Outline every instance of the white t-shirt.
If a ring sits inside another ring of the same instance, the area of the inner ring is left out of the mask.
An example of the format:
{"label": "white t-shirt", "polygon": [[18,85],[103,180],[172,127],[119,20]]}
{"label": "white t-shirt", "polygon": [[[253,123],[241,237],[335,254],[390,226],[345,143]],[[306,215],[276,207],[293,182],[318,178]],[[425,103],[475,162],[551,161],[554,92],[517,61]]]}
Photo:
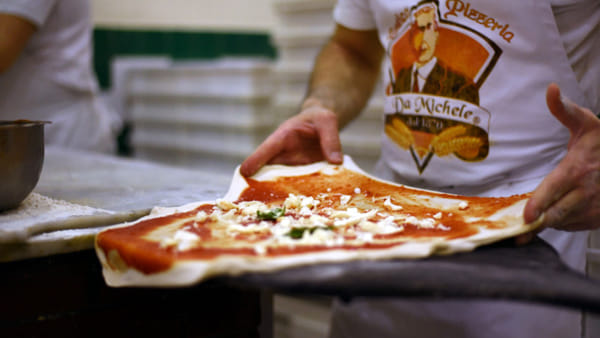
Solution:
{"label": "white t-shirt", "polygon": [[45,128],[46,143],[65,147],[110,152],[114,151],[116,133],[120,123],[117,114],[106,107],[97,95],[98,88],[95,76],[91,67],[92,52],[90,6],[89,1],[77,0],[0,0],[0,13],[15,15],[31,22],[37,29],[14,64],[0,76],[0,119],[6,120],[21,119],[41,120],[52,121]]}
{"label": "white t-shirt", "polygon": [[[459,194],[498,196],[532,191],[565,155],[570,132],[550,114],[545,104],[545,87],[552,81],[559,83],[563,94],[580,104],[600,113],[600,57],[600,2],[593,0],[504,0],[500,6],[495,0],[442,0],[429,2],[412,0],[338,0],[333,16],[340,25],[359,30],[377,29],[386,54],[384,74],[386,128],[396,128],[394,133],[384,133],[382,145],[382,159],[377,168],[379,176],[402,183]],[[425,337],[533,337],[579,337],[581,315],[576,311],[507,302],[445,302],[375,301],[366,299],[336,305],[332,325],[334,337],[390,336]],[[584,269],[587,232],[569,233],[546,229],[541,236],[557,249],[566,263],[580,271]],[[420,79],[414,70],[420,66],[431,79]],[[427,51],[433,49],[436,57],[427,58]],[[467,148],[447,148],[454,145],[450,140]],[[420,82],[417,89],[412,87],[416,79]],[[433,3],[433,12],[426,8]]]}
{"label": "white t-shirt", "polygon": [[[600,106],[591,105],[600,101],[599,83],[594,79],[600,68],[600,62],[594,51],[600,51],[599,2],[591,0],[558,4],[551,8],[548,0],[519,6],[519,12],[513,13],[503,7],[460,1],[442,2],[439,41],[433,41],[442,61],[435,70],[438,92],[429,92],[427,87],[415,96],[402,83],[408,83],[407,61],[412,57],[408,51],[411,21],[407,11],[418,2],[412,0],[390,1],[347,0],[338,2],[334,15],[339,24],[356,29],[378,29],[381,42],[386,50],[384,76],[386,124],[402,124],[413,131],[412,139],[398,140],[385,134],[382,145],[383,163],[380,173],[387,178],[426,188],[454,192],[453,187],[460,186],[464,194],[479,194],[479,186],[511,181],[544,177],[564,155],[569,131],[549,114],[545,101],[545,88],[552,80],[560,85],[563,93],[579,104],[600,112]],[[432,149],[436,136],[446,137],[453,132],[463,133],[451,139],[455,147],[475,145],[463,152]],[[448,9],[458,4],[462,6],[463,12]],[[570,24],[569,18],[581,24],[579,29]],[[544,13],[544,21],[530,20]],[[459,94],[451,85],[464,88]],[[512,114],[507,112],[520,110],[521,114]],[[453,50],[452,44],[463,43]],[[404,150],[397,145],[404,142]],[[431,116],[424,113],[428,108]],[[470,191],[464,189],[472,184]],[[410,149],[405,146],[412,142]]]}
{"label": "white t-shirt", "polygon": [[[600,2],[593,0],[549,0],[555,15],[556,23],[570,62],[588,102],[591,110],[600,115],[600,82],[597,75],[600,71],[600,20]],[[340,24],[351,29],[362,30],[377,29],[375,18],[367,1],[361,0],[339,0],[334,12],[334,19]]]}

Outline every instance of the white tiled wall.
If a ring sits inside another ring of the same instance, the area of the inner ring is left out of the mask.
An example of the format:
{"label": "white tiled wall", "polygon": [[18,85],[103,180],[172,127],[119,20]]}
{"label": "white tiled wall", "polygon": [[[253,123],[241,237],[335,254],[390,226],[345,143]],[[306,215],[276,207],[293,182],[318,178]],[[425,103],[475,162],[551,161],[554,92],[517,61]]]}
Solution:
{"label": "white tiled wall", "polygon": [[221,0],[217,1],[207,0],[92,0],[92,9],[94,24],[98,26],[148,28],[168,28],[227,30],[245,30],[266,31],[270,30],[274,23],[274,16],[270,0]]}
{"label": "white tiled wall", "polygon": [[114,102],[124,111],[122,115],[132,123],[131,145],[136,157],[176,165],[233,173],[235,167],[257,147],[275,127],[276,122],[271,115],[271,98],[273,89],[272,72],[273,61],[253,58],[224,58],[216,60],[191,62],[178,62],[141,58],[128,58],[114,61],[114,75],[121,83],[113,89]]}

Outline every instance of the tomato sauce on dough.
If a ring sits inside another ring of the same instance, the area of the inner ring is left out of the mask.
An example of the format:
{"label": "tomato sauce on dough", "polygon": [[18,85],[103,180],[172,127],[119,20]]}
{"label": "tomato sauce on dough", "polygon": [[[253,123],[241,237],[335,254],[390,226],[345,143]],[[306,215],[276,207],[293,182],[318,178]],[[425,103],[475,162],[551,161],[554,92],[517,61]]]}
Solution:
{"label": "tomato sauce on dough", "polygon": [[[449,239],[468,237],[477,233],[479,227],[494,228],[500,226],[484,219],[499,210],[529,196],[519,195],[499,198],[483,197],[467,197],[420,190],[408,187],[381,182],[343,168],[337,168],[334,175],[319,172],[301,176],[283,177],[270,181],[259,181],[246,177],[248,186],[241,194],[236,202],[257,201],[272,205],[281,204],[291,194],[317,197],[320,193],[335,196],[350,195],[365,206],[383,209],[383,198],[389,197],[401,204],[403,213],[422,218],[430,218],[439,213],[441,209],[436,205],[440,200],[449,203],[461,201],[469,205],[462,211],[443,212],[438,221],[444,225],[444,230],[420,228],[412,224],[402,224],[404,228],[401,232],[389,234],[376,234],[374,242],[357,245],[303,245],[267,247],[261,256],[268,257],[334,250],[362,250],[383,249],[399,245],[407,241],[438,237]],[[142,220],[131,226],[119,227],[101,232],[97,237],[97,246],[102,249],[107,257],[111,257],[110,252],[116,251],[121,260],[128,266],[147,274],[168,270],[177,260],[211,260],[223,255],[233,255],[256,256],[260,255],[251,247],[234,244],[239,243],[252,243],[272,236],[269,232],[254,234],[239,234],[226,244],[213,236],[209,221],[195,222],[194,219],[200,210],[209,214],[217,207],[212,203],[206,203],[190,211]],[[158,241],[145,238],[148,234],[160,228],[169,226],[182,221],[181,227],[197,235],[201,240],[200,245],[187,250],[179,251],[173,247],[162,247]],[[329,207],[340,207],[339,202],[333,198],[324,202]],[[465,217],[483,219],[474,223],[466,222]]]}

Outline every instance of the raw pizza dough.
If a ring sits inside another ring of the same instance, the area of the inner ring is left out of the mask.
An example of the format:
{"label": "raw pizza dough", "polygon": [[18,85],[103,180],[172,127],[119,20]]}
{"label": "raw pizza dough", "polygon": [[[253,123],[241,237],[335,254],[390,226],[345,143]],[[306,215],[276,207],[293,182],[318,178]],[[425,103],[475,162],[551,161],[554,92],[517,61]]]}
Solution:
{"label": "raw pizza dough", "polygon": [[349,157],[345,157],[343,165],[337,166],[323,162],[302,166],[269,165],[265,167],[250,179],[243,178],[237,169],[228,192],[221,200],[193,203],[175,208],[154,208],[151,214],[134,222],[126,223],[101,232],[96,239],[96,250],[103,267],[105,281],[112,286],[144,286],[167,287],[192,285],[215,275],[236,275],[248,272],[268,272],[300,265],[357,260],[396,259],[410,259],[469,251],[479,246],[531,231],[539,225],[541,220],[525,225],[522,214],[529,195],[492,198],[459,196],[413,188],[380,180],[363,172]]}

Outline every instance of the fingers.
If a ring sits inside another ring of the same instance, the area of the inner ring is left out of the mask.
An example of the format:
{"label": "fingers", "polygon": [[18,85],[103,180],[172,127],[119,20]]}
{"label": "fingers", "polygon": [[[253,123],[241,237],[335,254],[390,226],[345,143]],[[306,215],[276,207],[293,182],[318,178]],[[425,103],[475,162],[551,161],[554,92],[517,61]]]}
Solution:
{"label": "fingers", "polygon": [[315,126],[320,137],[320,144],[323,155],[328,162],[334,164],[341,164],[343,161],[343,156],[341,146],[341,142],[339,137],[337,117],[334,113],[330,114],[324,115],[317,122]]}
{"label": "fingers", "polygon": [[578,136],[581,132],[589,127],[589,122],[596,120],[596,118],[592,112],[579,106],[566,97],[562,96],[558,85],[552,83],[547,87],[546,99],[549,110],[559,121],[569,129],[573,138]]}
{"label": "fingers", "polygon": [[262,167],[266,164],[275,162],[278,163],[288,163],[284,158],[277,162],[277,158],[293,140],[290,140],[291,136],[295,133],[300,137],[308,138],[317,136],[314,130],[308,124],[293,118],[283,123],[257,147],[257,149],[241,164],[240,173],[244,176],[248,177],[253,175]]}
{"label": "fingers", "polygon": [[543,226],[555,228],[560,230],[573,231],[583,230],[590,226],[590,224],[586,224],[585,221],[586,210],[582,207],[586,202],[586,194],[583,188],[571,190],[565,195],[561,199],[551,206],[545,211]]}
{"label": "fingers", "polygon": [[536,237],[539,232],[540,231],[532,231],[524,234],[518,235],[515,239],[515,243],[517,246],[521,246],[525,245],[529,243]]}
{"label": "fingers", "polygon": [[541,225],[534,231],[520,235],[515,238],[515,244],[520,246],[527,244],[532,241],[541,230],[548,227],[568,231],[589,230],[590,224],[585,222],[588,216],[584,210],[588,196],[584,188],[575,188],[564,193],[558,192],[551,198],[544,201],[551,204],[547,207],[543,207],[538,209],[543,211],[536,211],[534,215],[531,210],[527,211],[528,208],[534,208],[535,203],[532,195],[532,198],[526,207],[526,213],[531,213],[524,218],[526,223],[532,223],[541,217]]}
{"label": "fingers", "polygon": [[[563,197],[566,193],[574,188],[575,181],[573,163],[569,160],[565,159],[547,176],[533,193],[524,210],[524,216],[525,222],[530,223],[535,220],[552,205]],[[580,115],[577,110],[578,107],[567,99],[561,96],[560,89],[556,84],[552,83],[547,87],[546,99],[548,107],[552,114],[564,125],[570,130],[572,134],[570,144],[573,143],[573,135],[578,134],[581,127]]]}
{"label": "fingers", "polygon": [[532,194],[525,207],[524,212],[524,221],[527,223],[532,223],[554,203],[563,197],[567,192],[573,188],[573,177],[568,174],[568,170],[562,168],[566,167],[566,162],[561,162],[558,167],[554,170],[546,177]]}
{"label": "fingers", "polygon": [[596,212],[598,200],[598,191],[600,184],[600,172],[594,171],[586,171],[576,166],[568,155],[565,159],[547,176],[533,193],[524,210],[524,219],[526,223],[532,223],[543,213],[542,227],[551,227],[568,231],[580,230],[594,225],[589,220],[592,214]]}
{"label": "fingers", "polygon": [[594,187],[578,187],[564,194],[561,198],[544,210],[541,227],[549,227],[566,231],[576,231],[593,229],[599,227],[598,220],[600,216],[599,208],[600,204],[594,197],[595,192]]}
{"label": "fingers", "polygon": [[546,95],[546,99],[547,105],[551,113],[564,125],[572,132],[578,129],[579,124],[576,118],[576,113],[573,108],[573,103],[569,99],[565,97],[561,97],[560,88],[555,84],[553,83],[548,86]]}
{"label": "fingers", "polygon": [[278,129],[272,134],[247,158],[243,162],[240,167],[240,171],[241,175],[248,177],[253,175],[262,167],[280,152],[283,148],[284,135]]}
{"label": "fingers", "polygon": [[319,161],[324,159],[333,164],[341,164],[343,160],[338,130],[337,116],[333,112],[322,109],[308,109],[286,121],[257,148],[241,165],[240,172],[243,176],[253,176],[263,165],[271,163],[277,163],[293,165],[306,164]]}
{"label": "fingers", "polygon": [[600,121],[587,109],[582,108],[560,94],[560,90],[556,84],[550,84],[547,91],[547,103],[550,110],[557,119],[570,130],[571,134],[567,154],[557,167],[545,178],[533,193],[524,210],[524,218],[527,223],[533,222],[539,215],[544,214],[543,226],[572,231],[593,228],[598,226],[600,190],[600,139],[596,136],[600,134]]}

